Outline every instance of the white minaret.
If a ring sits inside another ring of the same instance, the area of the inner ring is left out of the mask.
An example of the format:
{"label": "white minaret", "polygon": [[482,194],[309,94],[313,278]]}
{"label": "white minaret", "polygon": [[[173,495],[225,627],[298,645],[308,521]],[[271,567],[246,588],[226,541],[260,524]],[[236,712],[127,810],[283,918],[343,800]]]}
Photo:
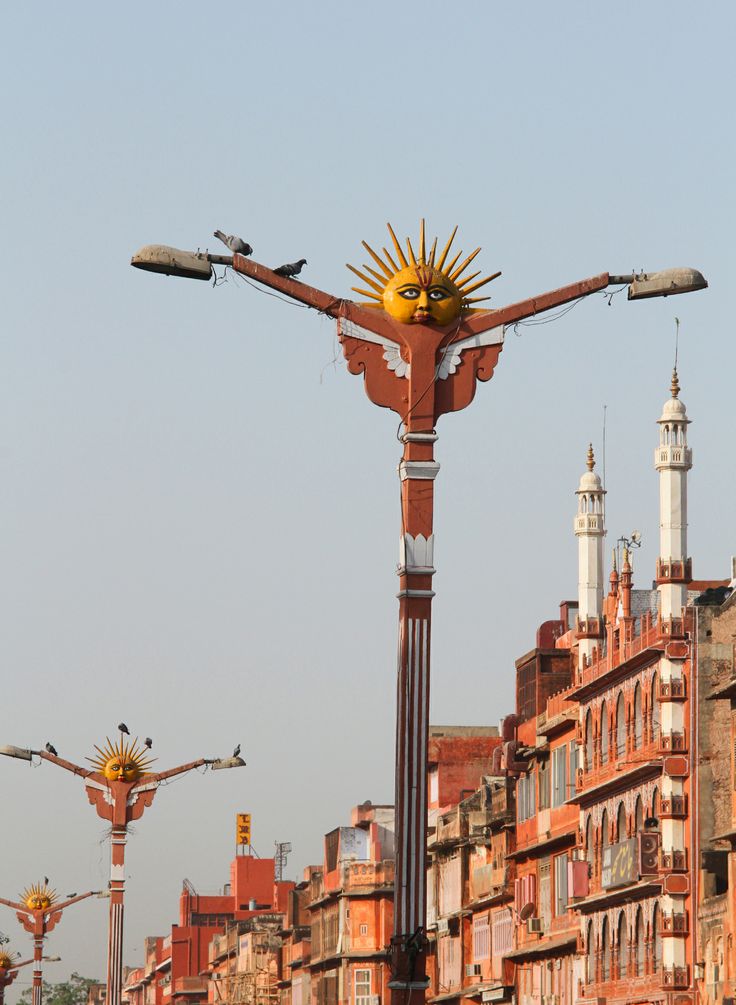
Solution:
{"label": "white minaret", "polygon": [[687,600],[687,584],[691,578],[691,562],[687,555],[687,473],[692,466],[692,451],[687,445],[687,426],[689,422],[684,404],[679,398],[679,384],[677,370],[673,369],[670,398],[664,405],[662,415],[657,421],[660,428],[659,445],[655,451],[655,467],[660,476],[660,546],[657,564],[657,581],[660,600],[660,618],[680,617]]}
{"label": "white minaret", "polygon": [[577,490],[578,506],[573,528],[578,539],[578,665],[582,668],[585,659],[589,659],[595,645],[601,646],[599,640],[602,636],[602,613],[604,578],[603,563],[603,538],[605,534],[604,515],[604,491],[599,475],[594,472],[595,460],[591,443],[587,457],[587,470],[582,476]]}

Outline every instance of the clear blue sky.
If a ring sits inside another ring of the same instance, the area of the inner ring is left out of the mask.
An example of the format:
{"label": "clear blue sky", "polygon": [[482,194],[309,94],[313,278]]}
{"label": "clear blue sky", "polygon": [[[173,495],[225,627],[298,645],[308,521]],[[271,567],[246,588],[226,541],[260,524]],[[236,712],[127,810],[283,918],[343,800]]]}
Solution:
{"label": "clear blue sky", "polygon": [[[643,532],[636,585],[651,583],[657,549],[656,419],[668,392],[676,314],[681,318],[680,371],[695,461],[691,479],[690,548],[697,577],[726,577],[734,541],[733,375],[736,369],[732,304],[734,266],[733,3],[532,3],[205,3],[6,4],[0,32],[2,283],[0,351],[0,604],[3,674],[0,743],[44,744],[80,761],[120,719],[154,739],[160,767],[243,744],[247,770],[185,779],[160,792],[129,845],[126,963],[142,959],[142,939],[174,922],[182,877],[207,890],[226,882],[235,811],[253,813],[255,847],[266,856],[277,839],[294,843],[288,876],[321,856],[321,839],[359,800],[391,801],[398,510],[396,420],[368,403],[360,382],[337,363],[333,323],[229,282],[219,288],[130,270],[129,255],[145,242],[214,248],[213,228],[241,233],[266,265],[307,257],[306,281],[344,296],[352,283],[343,263],[362,261],[360,239],[383,244],[386,220],[414,236],[421,215],[441,238],[457,222],[464,248],[481,244],[484,271],[504,270],[491,289],[497,306],[603,271],[696,265],[712,283],[705,294],[633,304],[596,295],[555,323],[510,333],[495,376],[465,413],[444,418],[439,426],[433,721],[492,725],[513,706],[514,659],[533,646],[536,626],[576,593],[575,492],[589,438],[600,448],[603,404],[608,405],[608,544],[636,527]],[[3,759],[0,895],[9,896],[46,873],[63,892],[107,885],[109,851],[100,824],[73,777]],[[53,973],[105,974],[104,903],[75,907],[48,944],[65,959]],[[0,927],[27,949],[11,912],[4,910]]]}

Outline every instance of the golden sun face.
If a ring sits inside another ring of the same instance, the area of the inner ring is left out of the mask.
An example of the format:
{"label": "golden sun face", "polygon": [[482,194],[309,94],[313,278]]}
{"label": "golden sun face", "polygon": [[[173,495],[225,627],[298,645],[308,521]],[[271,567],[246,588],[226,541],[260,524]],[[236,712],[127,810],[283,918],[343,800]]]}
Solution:
{"label": "golden sun face", "polygon": [[5,972],[11,969],[13,964],[13,957],[9,953],[5,952],[0,952],[0,972]]}
{"label": "golden sun face", "polygon": [[153,759],[148,757],[146,747],[140,747],[137,738],[131,741],[126,741],[122,736],[118,743],[114,744],[107,737],[105,748],[95,747],[98,753],[96,757],[86,759],[109,780],[132,782],[137,780],[145,774]]}
{"label": "golden sun face", "polygon": [[450,324],[471,308],[471,304],[488,299],[487,297],[469,297],[470,294],[499,276],[500,272],[473,283],[479,272],[461,276],[480,251],[479,247],[459,264],[463,252],[458,252],[451,261],[447,262],[457,226],[438,257],[436,237],[428,255],[426,249],[424,220],[421,221],[418,255],[414,251],[411,242],[407,237],[407,255],[403,250],[390,224],[387,225],[393,243],[397,262],[384,246],[382,259],[365,241],[363,245],[381,272],[363,264],[363,271],[347,266],[370,289],[351,287],[354,291],[370,298],[373,306],[381,305],[386,312],[397,321],[408,324],[427,324],[442,327]]}
{"label": "golden sun face", "polygon": [[34,884],[23,891],[20,898],[22,903],[31,911],[47,910],[54,904],[57,899],[56,892],[45,883],[41,884]]}

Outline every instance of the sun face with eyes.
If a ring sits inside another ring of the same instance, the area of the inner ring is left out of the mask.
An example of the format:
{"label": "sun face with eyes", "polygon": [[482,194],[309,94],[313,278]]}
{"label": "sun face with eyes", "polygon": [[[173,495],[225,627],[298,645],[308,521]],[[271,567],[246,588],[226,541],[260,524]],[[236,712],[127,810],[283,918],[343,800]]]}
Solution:
{"label": "sun face with eyes", "polygon": [[53,905],[57,898],[54,890],[45,884],[34,884],[24,890],[20,898],[22,903],[31,911],[46,911]]}
{"label": "sun face with eyes", "polygon": [[424,220],[421,220],[419,247],[417,255],[408,237],[406,255],[389,223],[388,228],[394,247],[396,261],[385,247],[381,258],[366,242],[361,242],[381,272],[368,265],[363,265],[363,272],[348,264],[348,268],[371,289],[352,287],[355,292],[368,296],[373,302],[370,306],[381,306],[393,319],[406,324],[421,324],[443,327],[451,324],[465,312],[473,309],[470,304],[488,299],[487,297],[469,297],[471,293],[498,276],[500,272],[475,282],[479,272],[461,276],[479,252],[480,247],[460,262],[462,252],[457,253],[448,263],[450,251],[457,229],[454,230],[441,253],[437,256],[437,238],[428,253],[426,249]]}
{"label": "sun face with eyes", "polygon": [[12,968],[13,960],[10,954],[4,952],[0,952],[0,973],[6,972]]}
{"label": "sun face with eyes", "polygon": [[96,757],[87,759],[110,781],[134,782],[143,776],[153,760],[147,756],[146,748],[140,748],[138,739],[128,742],[121,737],[119,743],[113,744],[107,737],[105,748],[95,747],[98,753]]}

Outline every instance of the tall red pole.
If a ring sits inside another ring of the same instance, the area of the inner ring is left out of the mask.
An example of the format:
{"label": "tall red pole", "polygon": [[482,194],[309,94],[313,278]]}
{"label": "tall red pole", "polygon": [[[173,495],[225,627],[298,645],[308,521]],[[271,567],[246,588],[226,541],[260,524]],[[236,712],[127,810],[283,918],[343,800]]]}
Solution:
{"label": "tall red pole", "polygon": [[34,934],[33,943],[33,965],[32,988],[32,1005],[42,1005],[42,964],[44,935]]}
{"label": "tall red pole", "polygon": [[124,860],[127,835],[126,826],[114,825],[112,829],[111,846],[110,898],[108,936],[107,981],[108,994],[107,999],[108,1005],[121,1005],[123,977],[123,938],[124,890],[125,877],[124,872]]}

